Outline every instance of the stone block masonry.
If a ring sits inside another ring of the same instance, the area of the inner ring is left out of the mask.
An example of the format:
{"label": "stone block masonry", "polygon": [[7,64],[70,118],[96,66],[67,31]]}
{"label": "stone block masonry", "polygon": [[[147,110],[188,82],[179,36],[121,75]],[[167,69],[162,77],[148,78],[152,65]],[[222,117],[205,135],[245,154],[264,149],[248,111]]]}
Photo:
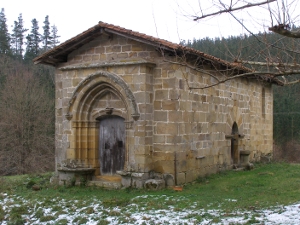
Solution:
{"label": "stone block masonry", "polygon": [[[271,84],[253,79],[238,78],[216,86],[204,89],[189,89],[211,85],[212,77],[204,73],[192,69],[188,67],[170,62],[177,60],[176,56],[165,56],[157,47],[122,36],[113,34],[100,36],[70,53],[67,62],[58,64],[56,72],[56,149],[57,169],[61,169],[66,161],[73,160],[74,168],[90,168],[95,169],[94,176],[110,175],[114,176],[123,175],[122,185],[143,188],[146,181],[154,178],[154,174],[162,174],[158,179],[166,182],[160,186],[178,185],[193,181],[198,177],[233,167],[233,141],[224,137],[234,133],[233,125],[236,124],[239,134],[243,134],[244,138],[238,140],[238,151],[248,151],[250,161],[259,160],[261,156],[272,153],[273,128],[272,105],[273,100]],[[102,140],[99,135],[101,119],[113,116],[123,118],[125,125],[125,141],[116,140],[118,148],[124,148],[124,158],[118,159],[110,158],[106,160],[118,160],[124,160],[124,166],[121,171],[108,174],[101,174],[101,163],[107,163],[100,159],[99,147]],[[211,68],[204,65],[202,69],[213,72]]]}

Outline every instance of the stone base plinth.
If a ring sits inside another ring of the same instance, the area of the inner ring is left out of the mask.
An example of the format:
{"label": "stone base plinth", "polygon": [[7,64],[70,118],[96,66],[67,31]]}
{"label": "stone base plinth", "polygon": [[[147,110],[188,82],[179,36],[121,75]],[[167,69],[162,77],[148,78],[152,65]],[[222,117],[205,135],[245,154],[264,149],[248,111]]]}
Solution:
{"label": "stone base plinth", "polygon": [[69,185],[73,186],[75,185],[79,185],[88,181],[92,180],[92,177],[95,171],[95,169],[93,168],[59,168],[58,171],[58,181],[59,185]]}

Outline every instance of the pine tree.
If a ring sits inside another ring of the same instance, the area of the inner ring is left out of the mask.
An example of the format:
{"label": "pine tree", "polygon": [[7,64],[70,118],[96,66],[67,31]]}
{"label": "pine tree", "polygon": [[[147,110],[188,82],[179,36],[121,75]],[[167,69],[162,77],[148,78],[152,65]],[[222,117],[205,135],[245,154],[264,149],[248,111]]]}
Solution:
{"label": "pine tree", "polygon": [[27,40],[26,45],[27,43],[26,51],[24,57],[24,61],[28,63],[34,58],[35,58],[36,54],[34,52],[34,44],[33,40],[32,35],[28,34],[26,38]]}
{"label": "pine tree", "polygon": [[43,29],[44,33],[43,31],[43,38],[42,36],[43,44],[43,50],[46,51],[52,46],[53,42],[53,37],[51,36],[50,27],[49,17],[48,14],[45,18]]}
{"label": "pine tree", "polygon": [[25,32],[28,30],[23,27],[23,21],[22,14],[19,14],[18,21],[14,21],[14,24],[13,33],[11,36],[11,42],[13,45],[13,53],[16,57],[17,58],[21,58],[22,60],[23,54],[23,48]]}
{"label": "pine tree", "polygon": [[41,35],[39,32],[38,20],[34,19],[30,22],[32,22],[31,33],[27,35],[26,40],[27,38],[27,43],[26,52],[24,57],[24,61],[29,62],[38,55],[40,50]]}
{"label": "pine tree", "polygon": [[5,13],[4,14],[4,9],[3,7],[0,13],[0,55],[3,54],[9,55],[11,53],[10,44],[10,38],[7,27]]}
{"label": "pine tree", "polygon": [[51,48],[53,48],[58,44],[59,44],[58,38],[61,37],[57,35],[58,31],[58,30],[56,26],[54,25],[50,28],[52,28],[51,31],[52,36],[53,40],[52,41]]}

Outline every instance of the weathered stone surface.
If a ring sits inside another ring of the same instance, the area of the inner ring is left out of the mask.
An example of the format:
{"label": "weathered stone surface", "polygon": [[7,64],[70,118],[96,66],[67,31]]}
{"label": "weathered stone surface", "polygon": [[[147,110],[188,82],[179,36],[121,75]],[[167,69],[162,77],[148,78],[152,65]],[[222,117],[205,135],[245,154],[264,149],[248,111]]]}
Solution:
{"label": "weathered stone surface", "polygon": [[265,155],[260,157],[261,162],[268,163],[270,163],[272,158],[272,155]]}
{"label": "weathered stone surface", "polygon": [[186,174],[182,172],[178,173],[177,174],[177,184],[175,185],[179,185],[187,183],[186,182]]}
{"label": "weathered stone surface", "polygon": [[144,185],[144,186],[146,189],[155,190],[159,190],[165,188],[165,181],[161,179],[149,179],[151,180],[147,180]]}
{"label": "weathered stone surface", "polygon": [[171,174],[164,174],[163,177],[165,181],[166,186],[170,186],[169,187],[176,185],[175,184],[174,176]]}
{"label": "weathered stone surface", "polygon": [[141,177],[132,177],[132,185],[131,187],[139,189],[142,189],[144,186],[146,180],[144,179],[139,178]]}
{"label": "weathered stone surface", "polygon": [[122,186],[123,187],[127,188],[132,186],[132,180],[131,176],[122,176],[121,182]]}
{"label": "weathered stone surface", "polygon": [[90,181],[86,184],[89,186],[95,186],[102,187],[106,189],[121,189],[122,185],[121,187],[121,183],[117,182],[100,181]]}
{"label": "weathered stone surface", "polygon": [[197,175],[195,171],[194,170],[190,170],[186,172],[186,181],[184,182],[188,182],[186,183],[194,181],[197,177]]}

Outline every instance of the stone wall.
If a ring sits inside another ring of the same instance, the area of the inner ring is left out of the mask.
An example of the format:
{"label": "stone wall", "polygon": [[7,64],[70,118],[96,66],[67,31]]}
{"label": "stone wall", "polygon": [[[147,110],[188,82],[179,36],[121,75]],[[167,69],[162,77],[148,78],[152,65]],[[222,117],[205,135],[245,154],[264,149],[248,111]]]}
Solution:
{"label": "stone wall", "polygon": [[[155,79],[154,116],[153,157],[154,167],[162,173],[172,173],[177,172],[177,182],[180,183],[190,182],[198,177],[224,169],[229,168],[231,164],[231,140],[225,139],[225,135],[231,134],[231,130],[234,122],[236,122],[240,133],[246,135],[243,139],[239,141],[239,150],[251,150],[250,160],[259,160],[261,154],[266,154],[272,152],[272,125],[273,121],[272,114],[272,87],[268,84],[264,84],[257,80],[237,79],[209,88],[201,90],[194,89],[189,91],[188,87],[201,87],[212,84],[209,76],[193,71],[188,68],[184,68],[173,65],[171,70],[168,64],[160,67],[154,70]],[[265,112],[261,111],[263,107],[262,102],[264,102],[264,108]],[[264,97],[261,95],[264,88]],[[176,170],[174,165],[177,165]]]}
{"label": "stone wall", "polygon": [[78,167],[89,167],[96,168],[96,176],[99,166],[98,153],[98,126],[97,119],[106,114],[109,108],[114,108],[110,113],[124,117],[126,124],[126,161],[124,170],[133,172],[146,173],[153,171],[157,173],[172,175],[175,183],[180,184],[194,180],[198,177],[224,169],[228,169],[232,165],[231,158],[231,141],[224,136],[231,133],[233,123],[236,122],[240,133],[246,136],[239,141],[239,150],[251,150],[250,160],[259,160],[260,156],[272,152],[272,109],[272,89],[270,85],[257,80],[237,79],[206,89],[196,89],[190,90],[189,87],[202,87],[210,84],[214,81],[212,77],[186,67],[170,63],[163,59],[176,60],[171,57],[161,57],[160,51],[149,45],[115,35],[111,36],[104,35],[70,53],[67,63],[59,65],[56,74],[56,148],[57,168],[63,167],[68,161],[73,160]]}

